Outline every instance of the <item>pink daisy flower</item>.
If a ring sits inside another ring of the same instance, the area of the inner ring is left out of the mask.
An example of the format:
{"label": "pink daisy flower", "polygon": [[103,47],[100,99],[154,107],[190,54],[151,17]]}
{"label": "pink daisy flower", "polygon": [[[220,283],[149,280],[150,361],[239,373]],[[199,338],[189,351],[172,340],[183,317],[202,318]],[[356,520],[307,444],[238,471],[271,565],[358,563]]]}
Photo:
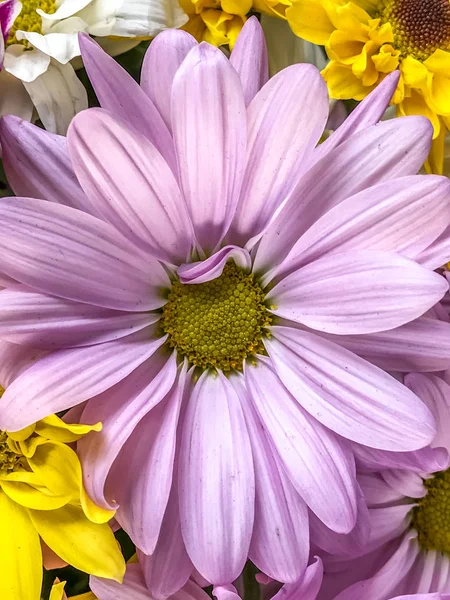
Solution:
{"label": "pink daisy flower", "polygon": [[429,407],[436,419],[438,431],[432,447],[436,449],[436,463],[432,471],[427,473],[422,465],[411,462],[409,469],[390,469],[370,473],[375,464],[361,462],[365,472],[357,476],[369,509],[369,539],[357,540],[353,532],[348,536],[340,536],[331,533],[315,539],[330,553],[325,559],[327,575],[321,597],[339,600],[356,600],[363,596],[368,600],[387,600],[390,596],[403,594],[450,593],[450,473],[449,464],[450,438],[449,430],[450,414],[450,398],[449,371],[441,378],[436,375],[410,374],[405,379],[406,383]]}
{"label": "pink daisy flower", "polygon": [[304,572],[309,556],[308,509],[331,530],[346,534],[355,527],[359,496],[353,453],[347,441],[398,454],[426,447],[435,435],[434,417],[416,395],[373,363],[399,370],[417,363],[416,370],[438,370],[449,364],[449,324],[421,316],[448,291],[446,279],[432,271],[449,260],[450,183],[446,178],[416,175],[428,153],[432,128],[426,119],[411,117],[378,123],[396,84],[396,75],[388,78],[325,143],[316,148],[328,115],[326,86],[314,66],[294,65],[267,82],[266,52],[258,22],[250,18],[228,62],[222,52],[181,32],[164,32],[152,42],[143,66],[142,89],[90,39],[82,37],[83,57],[103,108],[87,110],[74,118],[66,140],[10,117],[1,124],[3,155],[10,182],[19,197],[1,200],[0,266],[8,288],[0,292],[0,334],[7,340],[52,351],[13,382],[2,398],[0,428],[15,431],[46,415],[79,405],[84,422],[103,421],[102,434],[78,444],[89,494],[101,506],[118,508],[117,519],[148,558],[143,574],[154,598],[165,598],[179,591],[195,568],[214,586],[227,585],[240,575],[248,555],[261,571],[283,583],[295,583]]}

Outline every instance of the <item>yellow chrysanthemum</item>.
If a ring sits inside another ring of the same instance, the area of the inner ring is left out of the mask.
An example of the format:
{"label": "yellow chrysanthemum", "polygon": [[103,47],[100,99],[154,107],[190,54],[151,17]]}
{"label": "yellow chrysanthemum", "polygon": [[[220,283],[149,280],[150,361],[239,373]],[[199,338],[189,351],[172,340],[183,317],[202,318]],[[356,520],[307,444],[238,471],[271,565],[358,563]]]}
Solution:
{"label": "yellow chrysanthemum", "polygon": [[199,41],[205,41],[216,46],[229,45],[232,49],[250,11],[263,12],[272,16],[284,18],[286,9],[292,4],[291,0],[179,0],[180,5],[189,17],[188,23],[182,27]]}
{"label": "yellow chrysanthemum", "polygon": [[434,128],[434,143],[429,158],[428,169],[442,173],[445,134],[450,125],[450,0],[359,0],[292,0],[292,6],[286,10],[286,16],[295,34],[307,40],[325,46],[330,62],[322,72],[333,98],[361,100],[380,83],[387,74],[398,69],[401,76],[392,102],[396,105],[398,115],[420,114],[429,118]]}
{"label": "yellow chrysanthemum", "polygon": [[[41,540],[63,560],[79,569],[92,574],[121,581],[125,570],[125,564],[116,540],[107,522],[113,516],[112,512],[97,507],[88,497],[83,486],[81,465],[75,452],[68,444],[76,441],[88,433],[101,429],[101,425],[68,425],[56,416],[52,415],[25,429],[15,432],[0,432],[0,538],[2,547],[0,587],[0,599],[5,600],[39,600],[42,583],[42,559]],[[60,586],[53,594],[59,593]],[[0,387],[0,397],[3,391]]]}

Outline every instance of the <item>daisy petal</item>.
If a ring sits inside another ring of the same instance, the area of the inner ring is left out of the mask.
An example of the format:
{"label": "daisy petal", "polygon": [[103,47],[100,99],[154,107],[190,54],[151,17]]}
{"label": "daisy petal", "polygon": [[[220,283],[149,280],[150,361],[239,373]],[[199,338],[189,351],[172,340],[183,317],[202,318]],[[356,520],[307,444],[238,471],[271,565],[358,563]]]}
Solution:
{"label": "daisy petal", "polygon": [[208,258],[203,261],[181,265],[177,272],[181,282],[185,284],[197,284],[206,282],[214,279],[220,277],[228,260],[233,259],[236,264],[242,269],[249,272],[251,268],[251,257],[247,250],[239,247],[230,245],[223,248]]}
{"label": "daisy petal", "polygon": [[240,77],[244,92],[245,105],[248,106],[254,97],[267,81],[269,77],[269,73],[267,49],[263,30],[257,18],[254,16],[248,19],[244,25],[237,39],[230,57],[230,62],[236,70]]}
{"label": "daisy petal", "polygon": [[250,403],[243,402],[248,430],[252,446],[255,475],[255,520],[249,554],[249,558],[263,573],[280,582],[296,582],[303,573],[307,565],[309,554],[309,537],[308,514],[306,505],[287,478],[282,468],[278,463],[259,419]]}
{"label": "daisy petal", "polygon": [[52,349],[91,345],[124,337],[155,322],[159,316],[146,312],[140,313],[124,312],[101,308],[42,294],[17,286],[13,289],[0,290],[0,310],[2,314],[0,325],[0,337],[16,344],[25,344],[33,348]]}
{"label": "daisy petal", "polygon": [[1,430],[16,431],[33,423],[50,414],[56,413],[76,405],[105,391],[126,377],[155,352],[164,343],[165,338],[155,338],[152,328],[145,329],[122,339],[93,346],[57,351],[46,356],[29,368],[10,385],[2,396],[2,409],[0,415]]}
{"label": "daisy petal", "polygon": [[450,261],[450,224],[437,239],[417,257],[418,262],[424,266],[433,270],[442,266],[446,263]]}
{"label": "daisy petal", "polygon": [[237,74],[222,52],[203,42],[191,50],[175,76],[172,91],[172,125],[180,175],[181,186],[191,214],[198,242],[203,249],[211,251],[220,243],[234,215],[244,171],[246,144],[246,115],[242,87]]}
{"label": "daisy petal", "polygon": [[375,124],[381,119],[387,108],[398,83],[400,75],[398,71],[394,71],[386,76],[373,92],[368,95],[350,114],[339,128],[326,140],[322,144],[318,145],[313,154],[313,164],[319,161],[333,149],[340,145],[352,135],[367,128]]}
{"label": "daisy petal", "polygon": [[305,167],[306,159],[319,140],[326,123],[328,112],[328,98],[326,86],[317,69],[311,65],[297,64],[285,69],[269,80],[252,101],[248,108],[248,162],[240,199],[232,227],[232,238],[236,237],[238,243],[245,243],[250,238],[263,230],[279,206],[290,194],[298,182]]}
{"label": "daisy petal", "polygon": [[433,416],[424,404],[404,386],[388,374],[337,345],[309,332],[287,327],[271,327],[272,338],[264,342],[280,379],[302,407],[323,424],[343,437],[368,446],[386,450],[399,451],[415,450],[423,447],[432,441],[435,431]]}
{"label": "daisy petal", "polygon": [[171,130],[171,95],[173,80],[176,72],[187,55],[189,51],[197,45],[196,41],[188,32],[170,29],[160,33],[151,43],[145,55],[142,67],[140,85],[159,111],[168,129]]}
{"label": "daisy petal", "polygon": [[11,115],[5,115],[0,122],[0,140],[2,147],[2,160],[9,183],[17,196],[39,198],[77,208],[95,214],[89,201],[86,197],[77,180],[68,155],[66,138],[54,134]]}
{"label": "daisy petal", "polygon": [[8,275],[41,291],[72,300],[120,310],[139,311],[149,310],[162,306],[165,302],[160,288],[170,286],[167,274],[159,263],[133,246],[110,225],[94,217],[71,208],[43,201],[23,198],[6,198],[0,201],[0,220],[4,228],[0,241],[0,267]]}
{"label": "daisy petal", "polygon": [[306,570],[304,577],[300,578],[296,583],[283,586],[279,592],[273,597],[273,600],[316,600],[320,588],[322,583],[323,573],[323,569],[322,560],[316,556],[313,563]]}
{"label": "daisy petal", "polygon": [[425,317],[421,317],[411,322],[391,330],[355,336],[351,335],[345,336],[341,335],[323,334],[329,340],[339,344],[368,361],[387,371],[414,372],[424,372],[441,371],[450,367],[450,324],[442,321]]}
{"label": "daisy petal", "polygon": [[[245,378],[249,394],[272,443],[281,458],[284,468],[294,487],[315,514],[330,528],[341,533],[347,533],[355,526],[357,506],[353,457],[334,435],[304,411],[289,393],[273,370],[268,359],[260,358],[257,367],[250,366],[246,369]],[[324,481],[333,491],[332,498],[323,494]]]}
{"label": "daisy petal", "polygon": [[320,218],[299,240],[276,272],[277,276],[290,272],[325,255],[364,249],[391,251],[413,258],[426,248],[442,233],[450,219],[450,182],[447,178],[434,176],[423,177],[419,175],[396,179],[391,182],[385,182],[367,189],[343,201]]}
{"label": "daisy petal", "polygon": [[255,260],[255,271],[280,264],[300,238],[317,219],[343,200],[374,185],[400,177],[417,174],[428,152],[429,121],[420,117],[405,117],[376,124],[354,135],[329,153],[303,176],[298,185],[261,240]]}
{"label": "daisy petal", "polygon": [[122,583],[120,584],[114,581],[91,576],[89,582],[90,587],[95,596],[99,600],[149,600],[149,594],[139,564],[129,564]]}
{"label": "daisy petal", "polygon": [[217,378],[205,371],[193,389],[185,417],[180,453],[179,499],[182,531],[187,550],[194,565],[203,577],[215,585],[225,585],[236,579],[243,569],[248,554],[254,518],[254,478],[251,446],[239,398],[228,380],[219,371]]}
{"label": "daisy petal", "polygon": [[[82,462],[86,490],[95,503],[105,508],[116,508],[119,501],[120,488],[116,490],[117,476],[107,482],[105,494],[105,483],[112,466],[121,451],[126,452],[125,444],[141,420],[169,393],[175,380],[177,370],[175,354],[171,354],[169,358],[159,352],[112,388],[91,399],[87,404],[82,414],[81,422],[91,424],[102,421],[103,426],[101,432],[94,436],[86,436],[78,442],[78,453]],[[135,462],[135,443],[128,445],[130,452],[129,463]],[[147,457],[141,457],[141,461],[145,461]]]}
{"label": "daisy petal", "polygon": [[164,600],[180,590],[187,582],[193,570],[193,566],[185,548],[181,531],[177,477],[174,477],[171,490],[158,541],[155,550],[150,557],[137,550],[138,556],[150,595],[157,600]]}
{"label": "daisy petal", "polygon": [[[172,483],[176,441],[176,432],[186,373],[183,371],[168,396],[148,413],[137,426],[123,447],[108,476],[107,489],[111,489],[119,508],[116,514],[116,519],[127,532],[137,547],[147,554],[153,554],[157,543]],[[111,445],[117,444],[115,436]]]}
{"label": "daisy petal", "polygon": [[159,259],[180,262],[186,260],[192,245],[193,237],[192,228],[186,206],[173,174],[164,159],[146,137],[131,128],[124,122],[104,110],[94,108],[79,115],[72,121],[68,134],[68,144],[73,166],[81,185],[99,213],[125,236]]}
{"label": "daisy petal", "polygon": [[142,133],[156,148],[175,172],[176,166],[173,144],[170,133],[162,118],[154,104],[133,78],[89,36],[85,34],[79,34],[80,49],[84,64],[101,106],[128,122],[131,126]]}
{"label": "daisy petal", "polygon": [[411,452],[400,452],[396,451],[392,452],[379,450],[358,444],[351,443],[352,450],[357,460],[357,464],[366,470],[377,471],[381,469],[405,469],[420,473],[431,473],[444,470],[448,468],[450,464],[450,456],[446,449],[441,447],[435,448],[427,447]]}
{"label": "daisy petal", "polygon": [[419,317],[440,300],[448,290],[448,284],[442,276],[418,265],[413,261],[393,253],[378,251],[361,250],[325,256],[299,269],[285,278],[268,293],[267,301],[276,307],[270,310],[277,315],[327,333],[340,334],[364,334],[393,329]]}
{"label": "daisy petal", "polygon": [[423,400],[435,417],[438,428],[437,434],[433,441],[433,447],[445,447],[450,453],[450,445],[448,435],[450,428],[450,385],[439,377],[429,374],[410,373],[405,378],[405,385],[414,392],[417,396]]}

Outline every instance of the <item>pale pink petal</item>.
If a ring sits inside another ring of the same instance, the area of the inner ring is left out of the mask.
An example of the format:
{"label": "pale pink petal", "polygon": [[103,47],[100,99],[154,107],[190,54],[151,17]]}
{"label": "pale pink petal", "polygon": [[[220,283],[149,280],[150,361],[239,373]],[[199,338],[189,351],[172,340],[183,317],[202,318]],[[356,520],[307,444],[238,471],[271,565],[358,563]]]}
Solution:
{"label": "pale pink petal", "polygon": [[17,196],[39,198],[77,208],[96,214],[80,186],[77,180],[68,154],[66,137],[56,135],[12,115],[6,115],[0,121],[0,140],[2,148],[2,160],[8,182]]}
{"label": "pale pink petal", "polygon": [[364,494],[368,507],[373,508],[381,505],[396,504],[403,500],[404,502],[404,495],[391,488],[382,477],[381,474],[371,474],[358,473],[358,482]]}
{"label": "pale pink petal", "polygon": [[51,349],[90,345],[121,338],[152,324],[158,319],[158,315],[147,312],[137,313],[118,311],[84,304],[35,292],[23,286],[17,286],[13,289],[0,290],[0,309],[2,317],[0,323],[0,337],[15,343],[26,344],[33,348]]}
{"label": "pale pink petal", "polygon": [[326,338],[346,348],[361,357],[388,371],[415,372],[443,371],[450,366],[450,324],[426,317],[421,317],[411,322],[391,330],[355,336],[349,335],[348,336],[325,334]]}
{"label": "pale pink petal", "polygon": [[210,596],[200,587],[193,581],[189,580],[180,590],[171,596],[171,600],[209,600]]}
{"label": "pale pink petal", "polygon": [[393,329],[419,317],[443,297],[448,290],[448,283],[442,276],[420,266],[416,262],[393,253],[367,250],[325,256],[299,269],[286,277],[269,292],[267,300],[275,314],[323,332],[337,334],[364,334]]}
{"label": "pale pink petal", "polygon": [[85,34],[79,34],[79,44],[84,65],[101,106],[128,122],[133,127],[147,137],[165,159],[175,172],[176,162],[172,139],[170,133],[159,112],[151,100],[132,77],[90,37]]}
{"label": "pale pink petal", "polygon": [[425,472],[431,473],[447,469],[450,465],[450,458],[449,454],[445,448],[432,448],[428,446],[419,450],[412,452],[394,452],[378,450],[359,444],[352,443],[351,447],[356,458],[359,469],[378,471],[383,468],[390,469],[408,469],[418,473]]}
{"label": "pale pink petal", "polygon": [[427,489],[424,484],[422,476],[415,472],[403,469],[382,470],[382,475],[385,481],[394,489],[405,497],[416,499],[423,498],[427,493]]}
{"label": "pale pink petal", "polygon": [[129,128],[123,120],[101,109],[92,109],[81,113],[73,119],[68,132],[68,144],[73,166],[81,185],[97,211],[126,237],[159,259],[178,263],[187,259],[193,243],[193,234],[188,211],[172,171],[151,142],[139,132]]}
{"label": "pale pink petal", "polygon": [[224,586],[215,586],[212,591],[213,596],[218,600],[241,600],[241,596],[237,592],[236,588],[232,584]]}
{"label": "pale pink petal", "polygon": [[447,178],[434,176],[424,177],[420,175],[400,178],[391,182],[384,182],[367,189],[343,201],[324,215],[300,238],[276,272],[276,276],[290,272],[323,256],[340,252],[358,251],[363,249],[392,251],[407,257],[414,258],[440,235],[450,220],[450,182]]}
{"label": "pale pink petal", "polygon": [[450,261],[450,225],[445,230],[429,247],[419,254],[417,258],[419,263],[431,269],[435,269],[440,267]]}
{"label": "pale pink petal", "polygon": [[369,539],[371,526],[367,502],[361,490],[358,490],[358,517],[355,526],[350,533],[345,535],[334,532],[325,525],[312,513],[310,516],[311,540],[313,545],[328,553],[339,556],[353,556],[365,553],[366,549],[366,545]]}
{"label": "pale pink petal", "polygon": [[148,557],[138,550],[138,556],[151,597],[157,600],[164,600],[181,589],[185,585],[193,570],[193,566],[186,551],[182,536],[180,522],[178,490],[176,477],[174,477],[172,487],[163,521],[159,538],[154,553]]}
{"label": "pale pink petal", "polygon": [[377,123],[383,116],[387,108],[398,83],[400,75],[398,71],[394,71],[386,76],[382,82],[355,108],[345,120],[343,124],[328,138],[314,150],[312,157],[313,165],[325,156],[333,149],[340,145],[351,136]]}
{"label": "pale pink petal", "polygon": [[346,438],[371,447],[395,451],[415,450],[424,447],[431,442],[435,434],[434,418],[426,406],[407,388],[385,372],[337,345],[309,332],[287,327],[271,327],[271,338],[265,341],[265,345],[278,375],[283,383],[301,406],[324,425]]}
{"label": "pale pink petal", "polygon": [[273,598],[273,600],[315,600],[322,584],[323,570],[322,560],[317,556],[313,558],[316,560],[307,569],[304,576],[299,579],[296,583],[284,585],[278,593]]}
{"label": "pale pink petal", "polygon": [[139,564],[128,564],[122,585],[115,581],[91,576],[89,580],[89,584],[92,591],[99,600],[150,600],[150,595],[140,568]]}
{"label": "pale pink petal", "polygon": [[242,88],[238,75],[222,52],[203,42],[191,50],[175,75],[172,91],[172,124],[182,190],[189,208],[198,242],[204,250],[212,251],[220,244],[234,215],[242,182],[245,165],[246,139],[246,114]]}
{"label": "pale pink petal", "polygon": [[405,536],[397,551],[394,554],[378,572],[370,579],[356,583],[345,590],[336,596],[335,600],[370,600],[377,600],[391,597],[396,591],[404,578],[409,576],[409,572],[415,561],[419,552],[419,548],[415,538],[415,533],[411,532]]}
{"label": "pale pink petal", "polygon": [[[77,450],[83,466],[84,480],[87,492],[96,503],[107,508],[116,508],[120,502],[122,482],[116,475],[104,487],[112,466],[121,451],[126,452],[125,444],[143,418],[170,392],[177,375],[176,358],[174,353],[168,356],[163,352],[158,352],[118,384],[90,400],[85,407],[81,419],[83,423],[92,423],[103,422],[102,430],[95,435],[83,438],[79,441]],[[135,459],[135,445],[131,444],[130,469]],[[141,458],[143,464],[149,457],[144,454]],[[150,443],[147,452],[151,452]]]}
{"label": "pale pink petal", "polygon": [[421,117],[405,117],[376,124],[354,135],[329,153],[304,175],[279,214],[274,220],[260,242],[255,261],[255,270],[273,268],[281,263],[298,240],[318,218],[345,199],[374,185],[400,177],[417,174],[428,152],[430,124],[428,120]]}
{"label": "pale pink petal", "polygon": [[155,352],[165,341],[164,337],[156,338],[154,329],[149,327],[124,338],[102,344],[81,348],[59,350],[48,355],[35,363],[11,384],[5,392],[2,398],[0,414],[0,428],[4,430],[15,431],[23,428],[50,414],[59,412],[76,405],[105,391],[126,377]]}
{"label": "pale pink petal", "polygon": [[0,387],[6,388],[23,372],[32,365],[39,359],[46,354],[41,351],[0,340]]}
{"label": "pale pink petal", "polygon": [[205,371],[194,387],[189,402],[184,423],[180,454],[180,472],[179,483],[181,526],[186,547],[193,564],[203,577],[215,585],[225,585],[236,579],[242,570],[246,561],[253,527],[254,509],[254,476],[251,446],[239,398],[227,378],[219,372],[217,376]]}
{"label": "pale pink petal", "polygon": [[[356,518],[356,487],[353,457],[333,434],[305,412],[289,393],[270,366],[270,361],[261,357],[256,367],[248,366],[244,374],[249,394],[266,430],[274,450],[279,454],[286,472],[295,488],[311,509],[327,526],[336,531],[347,533],[354,527]],[[323,493],[324,481],[333,492],[332,497]]]}
{"label": "pale pink petal", "polygon": [[236,264],[242,269],[249,272],[251,268],[251,257],[247,250],[234,246],[226,246],[203,261],[181,265],[177,272],[181,282],[185,284],[199,284],[220,277],[228,260],[233,259]]}
{"label": "pale pink petal", "polygon": [[166,301],[161,294],[161,287],[170,287],[169,279],[162,266],[148,255],[142,253],[109,224],[75,209],[39,200],[20,198],[4,199],[0,201],[0,220],[4,229],[0,238],[0,268],[10,276],[41,291],[68,299],[113,309],[132,311],[143,311],[161,307]]}
{"label": "pale pink petal", "polygon": [[122,528],[126,531],[137,547],[147,554],[154,553],[171,489],[175,454],[177,425],[184,387],[186,373],[184,368],[168,396],[148,413],[137,426],[123,447],[108,476],[106,487],[119,505],[116,517]]}
{"label": "pale pink petal", "polygon": [[371,526],[370,534],[370,538],[367,543],[364,554],[368,554],[374,550],[381,547],[388,542],[396,540],[410,529],[411,511],[414,505],[408,502],[406,504],[403,496],[403,503],[393,506],[386,506],[371,508],[369,510]]}
{"label": "pale pink petal", "polygon": [[405,384],[426,404],[433,414],[435,418],[437,426],[437,433],[432,442],[432,447],[445,447],[450,453],[450,385],[437,376],[429,374],[421,374],[413,373],[405,376]]}
{"label": "pale pink petal", "polygon": [[240,77],[243,86],[245,103],[247,107],[253,98],[267,81],[269,77],[269,73],[267,49],[263,30],[257,18],[254,16],[248,19],[244,25],[237,39],[230,57],[230,62],[236,70]]}
{"label": "pale pink petal", "polygon": [[255,97],[248,108],[248,144],[247,148],[248,162],[238,207],[232,224],[230,236],[233,241],[243,244],[264,229],[278,208],[294,189],[306,167],[308,156],[317,143],[324,129],[328,113],[328,96],[325,83],[316,68],[311,65],[299,64],[290,66],[271,78]]}
{"label": "pale pink petal", "polygon": [[197,45],[196,40],[186,32],[178,30],[169,29],[160,33],[151,43],[145,55],[142,67],[140,85],[159,111],[168,129],[171,130],[171,93],[174,76],[189,51]]}
{"label": "pale pink petal", "polygon": [[255,520],[249,554],[250,560],[264,573],[277,581],[294,583],[302,575],[307,565],[309,554],[309,537],[308,514],[306,505],[287,478],[272,448],[261,423],[249,401],[244,401],[243,405],[252,448],[255,474]]}

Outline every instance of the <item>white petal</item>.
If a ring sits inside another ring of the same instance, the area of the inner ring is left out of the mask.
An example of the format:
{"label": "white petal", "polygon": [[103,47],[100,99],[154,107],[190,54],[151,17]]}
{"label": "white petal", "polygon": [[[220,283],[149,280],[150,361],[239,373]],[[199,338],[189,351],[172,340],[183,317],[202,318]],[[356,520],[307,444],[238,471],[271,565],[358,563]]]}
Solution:
{"label": "white petal", "polygon": [[76,75],[71,64],[63,65],[52,59],[46,72],[30,83],[24,82],[26,88],[46,129],[54,133],[64,135],[73,117],[79,112],[89,107],[86,90]]}
{"label": "white petal", "polygon": [[33,46],[45,54],[57,60],[61,63],[66,64],[76,56],[80,56],[80,50],[78,42],[78,37],[77,33],[52,33],[45,35],[35,32],[18,31],[16,35],[18,40],[26,39]]}
{"label": "white petal", "polygon": [[5,54],[4,65],[5,70],[25,82],[32,82],[46,71],[50,64],[50,57],[37,49],[25,50],[24,46],[19,44],[14,44],[8,48]]}

